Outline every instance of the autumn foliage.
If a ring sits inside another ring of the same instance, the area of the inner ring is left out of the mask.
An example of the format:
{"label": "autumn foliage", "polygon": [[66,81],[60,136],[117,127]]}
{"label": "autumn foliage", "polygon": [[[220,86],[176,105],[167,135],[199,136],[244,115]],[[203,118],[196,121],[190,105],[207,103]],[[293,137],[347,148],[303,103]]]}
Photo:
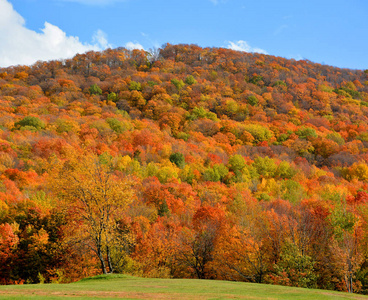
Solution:
{"label": "autumn foliage", "polygon": [[166,44],[158,51],[127,50],[123,48],[82,54],[63,61],[39,62],[31,66],[16,66],[0,70],[0,283],[68,282],[103,272],[123,272],[150,277],[221,279],[368,293],[368,80],[367,71],[340,69],[303,60],[297,61],[267,55],[238,52],[228,49]]}

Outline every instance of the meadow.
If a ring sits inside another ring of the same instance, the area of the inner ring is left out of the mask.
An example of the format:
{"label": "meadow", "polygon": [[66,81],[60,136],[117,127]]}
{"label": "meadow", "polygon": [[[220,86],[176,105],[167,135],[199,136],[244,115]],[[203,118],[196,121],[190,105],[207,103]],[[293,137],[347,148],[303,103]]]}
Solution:
{"label": "meadow", "polygon": [[0,287],[0,299],[58,299],[62,298],[83,299],[116,299],[120,298],[127,299],[270,299],[300,299],[311,299],[315,300],[334,299],[368,299],[366,296],[325,290],[296,288],[273,285],[247,283],[241,282],[185,279],[171,279],[141,278],[124,275],[101,275],[69,284],[47,284],[25,285],[9,285]]}

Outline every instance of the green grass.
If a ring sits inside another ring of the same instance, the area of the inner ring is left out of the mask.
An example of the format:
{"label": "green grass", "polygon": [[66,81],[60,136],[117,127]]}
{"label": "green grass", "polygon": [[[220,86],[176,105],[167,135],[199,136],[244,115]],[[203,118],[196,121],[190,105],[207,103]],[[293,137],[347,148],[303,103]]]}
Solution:
{"label": "green grass", "polygon": [[58,299],[62,298],[83,299],[115,299],[119,298],[130,299],[239,299],[294,299],[292,300],[311,299],[315,300],[322,299],[368,299],[366,296],[322,290],[294,288],[271,285],[234,282],[203,280],[177,279],[158,279],[140,278],[123,275],[108,275],[89,278],[70,284],[48,284],[8,286],[0,286],[0,299]]}

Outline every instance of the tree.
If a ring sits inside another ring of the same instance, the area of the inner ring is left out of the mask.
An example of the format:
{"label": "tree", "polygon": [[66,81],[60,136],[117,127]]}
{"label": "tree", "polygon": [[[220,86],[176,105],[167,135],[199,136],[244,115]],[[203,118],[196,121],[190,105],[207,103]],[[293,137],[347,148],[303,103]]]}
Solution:
{"label": "tree", "polygon": [[20,129],[25,128],[23,129],[36,130],[40,130],[45,128],[46,126],[44,122],[38,118],[33,116],[28,116],[17,122],[14,125],[15,128]]}
{"label": "tree", "polygon": [[272,136],[272,132],[267,128],[261,125],[257,124],[247,124],[244,128],[244,130],[251,134],[253,136],[255,144],[256,143],[257,143],[269,140]]}
{"label": "tree", "polygon": [[283,285],[291,286],[295,286],[307,288],[316,288],[317,281],[318,277],[314,269],[314,265],[315,263],[311,257],[307,255],[303,255],[296,245],[294,243],[286,241],[285,245],[284,245],[280,254],[280,261],[274,265],[274,274],[270,275],[269,278],[270,282]]}
{"label": "tree", "polygon": [[253,106],[257,106],[259,101],[256,96],[252,95],[247,98],[249,104]]}
{"label": "tree", "polygon": [[317,137],[317,133],[316,132],[313,128],[307,127],[301,127],[294,133],[299,136],[300,139],[304,139],[315,138]]}
{"label": "tree", "polygon": [[221,227],[224,221],[224,212],[220,209],[207,206],[202,206],[197,211],[193,217],[193,221],[192,228],[184,227],[178,235],[178,248],[177,259],[179,264],[187,268],[191,269],[198,279],[210,278],[212,274],[210,271],[210,265],[213,260],[213,253],[218,235],[221,230]]}
{"label": "tree", "polygon": [[90,94],[97,95],[102,95],[102,91],[100,87],[96,84],[93,84],[89,89]]}
{"label": "tree", "polygon": [[339,271],[341,278],[345,286],[346,291],[352,294],[355,290],[355,282],[357,273],[361,267],[363,260],[362,253],[358,251],[359,241],[359,225],[360,221],[358,216],[357,216],[346,207],[345,201],[340,201],[336,206],[329,217],[329,219],[334,235],[334,239],[332,239],[330,246],[335,256],[335,267],[337,271]]}
{"label": "tree", "polygon": [[66,240],[72,244],[81,244],[89,249],[97,255],[101,265],[101,269],[104,274],[113,272],[119,258],[112,255],[124,255],[123,251],[125,240],[123,236],[119,231],[119,222],[127,205],[132,200],[133,194],[129,180],[119,178],[113,173],[110,165],[101,163],[95,155],[91,154],[87,154],[82,157],[74,157],[63,164],[59,165],[59,169],[53,183],[53,188],[57,195],[62,200],[69,219],[67,228],[65,228]]}
{"label": "tree", "polygon": [[171,80],[171,82],[178,90],[179,92],[185,85],[185,83],[183,81],[176,78],[175,78]]}
{"label": "tree", "polygon": [[189,85],[193,85],[193,84],[197,83],[197,82],[193,76],[192,75],[188,75],[185,80],[185,83]]}
{"label": "tree", "polygon": [[185,165],[185,159],[183,154],[179,152],[176,152],[171,154],[169,159],[170,159],[171,162],[176,164],[179,168],[183,168]]}
{"label": "tree", "polygon": [[19,244],[19,239],[15,232],[18,229],[16,228],[18,224],[15,223],[11,225],[7,223],[0,225],[0,262],[1,266],[0,273],[0,283],[8,283],[9,277],[11,270],[11,258],[15,249],[16,249],[18,242]]}

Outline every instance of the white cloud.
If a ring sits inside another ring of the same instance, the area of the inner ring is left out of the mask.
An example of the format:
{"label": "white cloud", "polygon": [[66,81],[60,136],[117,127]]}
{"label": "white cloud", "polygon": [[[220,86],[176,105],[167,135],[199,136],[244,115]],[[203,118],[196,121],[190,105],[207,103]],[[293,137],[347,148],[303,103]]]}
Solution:
{"label": "white cloud", "polygon": [[125,48],[129,50],[137,49],[140,50],[144,50],[143,46],[140,44],[136,42],[137,43],[129,42],[125,44]]}
{"label": "white cloud", "polygon": [[249,45],[246,41],[240,40],[236,42],[232,42],[230,41],[227,47],[227,48],[238,51],[249,52],[254,52],[264,54],[268,54],[267,51],[264,50],[259,48],[254,48]]}
{"label": "white cloud", "polygon": [[95,33],[94,40],[94,44],[82,43],[78,37],[71,36],[67,36],[65,32],[58,27],[47,22],[44,23],[44,27],[40,33],[29,29],[25,25],[25,21],[22,16],[18,14],[7,0],[0,0],[0,67],[6,67],[12,65],[25,64],[27,65],[32,64],[39,60],[48,60],[65,58],[69,58],[73,56],[77,53],[83,53],[90,50],[101,50],[109,46],[105,35],[100,29]]}
{"label": "white cloud", "polygon": [[210,1],[215,5],[219,4],[220,3],[225,3],[229,0],[208,0]]}
{"label": "white cloud", "polygon": [[279,26],[274,32],[275,37],[276,35],[280,35],[284,30],[288,28],[288,25],[284,25],[286,24]]}
{"label": "white cloud", "polygon": [[86,5],[103,6],[119,2],[123,2],[126,0],[60,0],[58,1],[69,2],[73,2],[82,4]]}
{"label": "white cloud", "polygon": [[290,55],[286,57],[290,59],[300,60],[304,60],[305,59],[302,55],[298,54],[294,55]]}
{"label": "white cloud", "polygon": [[110,44],[108,42],[106,33],[99,29],[98,29],[93,36],[93,40],[92,38],[93,43],[97,43],[99,45],[104,49],[108,48],[112,48],[113,46]]}

